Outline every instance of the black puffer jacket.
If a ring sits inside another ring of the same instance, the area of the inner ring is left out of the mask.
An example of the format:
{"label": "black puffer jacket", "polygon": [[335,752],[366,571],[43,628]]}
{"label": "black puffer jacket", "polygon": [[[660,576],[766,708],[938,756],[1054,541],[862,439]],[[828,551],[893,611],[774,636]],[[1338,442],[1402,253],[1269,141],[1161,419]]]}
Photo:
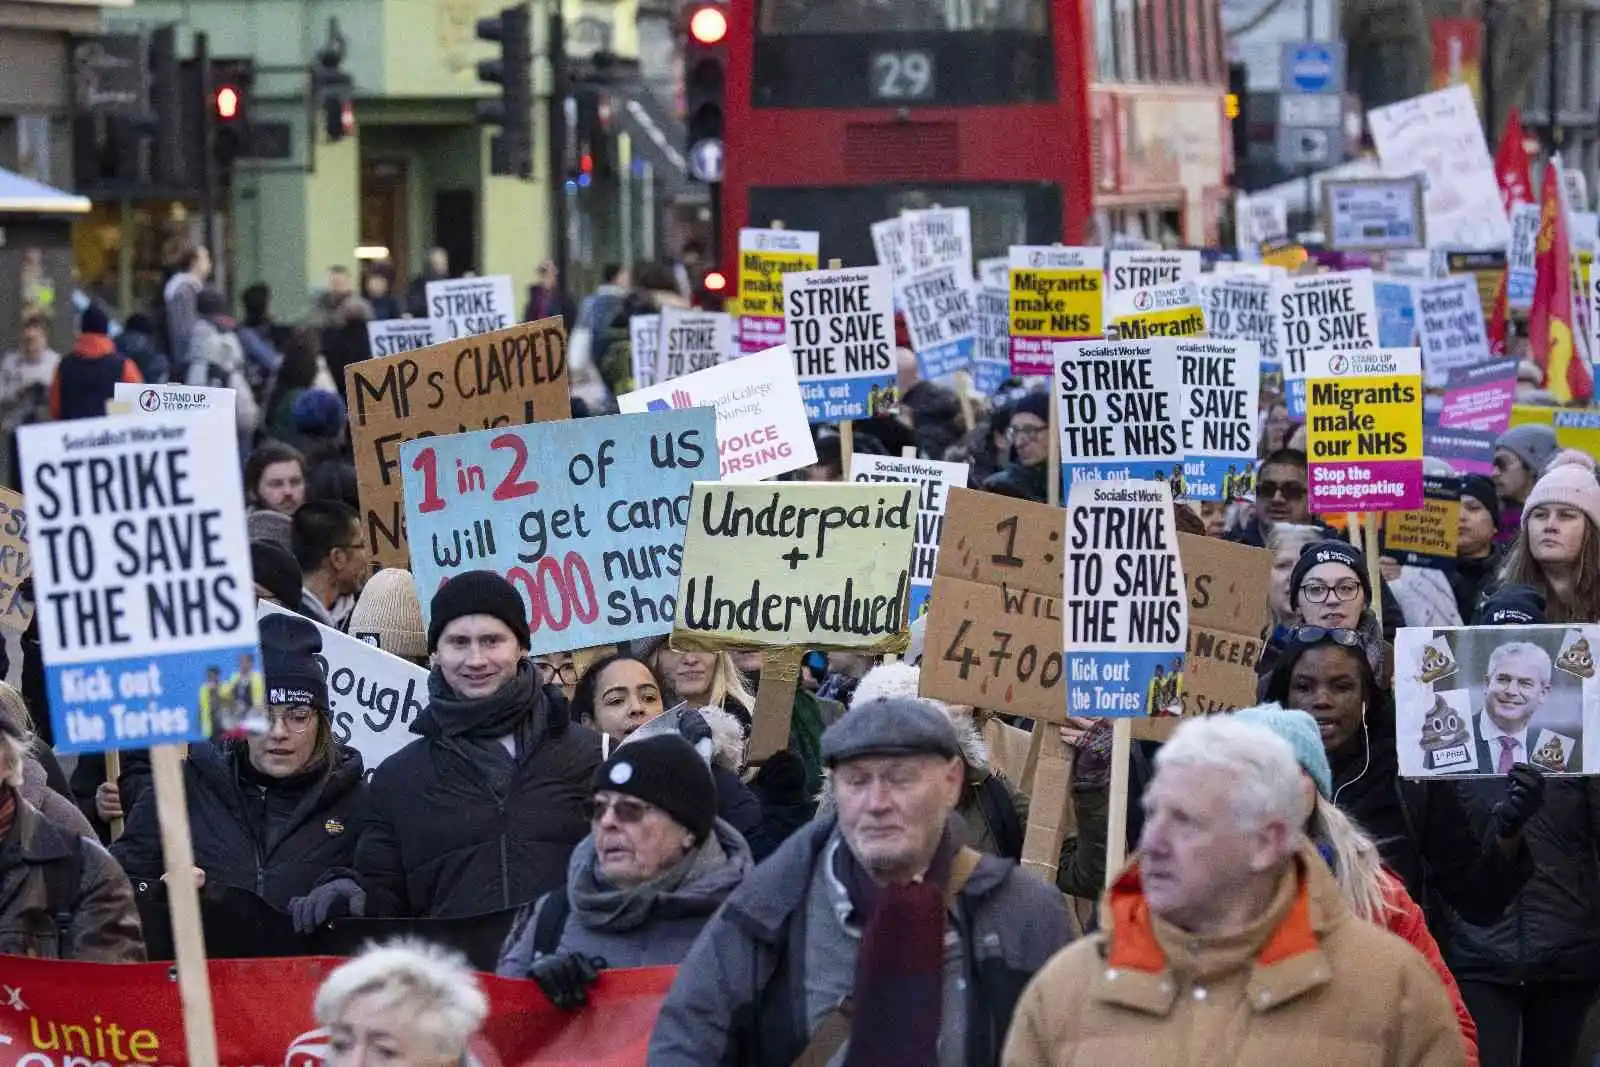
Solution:
{"label": "black puffer jacket", "polygon": [[[1600,981],[1600,829],[1600,780],[1584,779],[1548,779],[1543,807],[1523,829],[1536,866],[1532,877],[1500,921],[1488,926],[1475,926],[1450,915],[1449,937],[1440,937],[1447,963],[1459,980],[1515,984],[1534,981]],[[1486,827],[1494,805],[1502,799],[1508,784],[1500,779],[1456,783],[1457,790],[1475,828]]]}
{"label": "black puffer jacket", "polygon": [[[191,744],[184,768],[188,812],[196,865],[206,872],[207,886],[226,886],[252,893],[284,912],[290,900],[309,891],[328,868],[349,865],[368,809],[361,754],[348,746],[336,746],[331,769],[279,780],[268,779],[251,768],[245,746],[236,742],[224,748],[209,743]],[[124,834],[110,849],[141,893],[160,879],[165,870],[154,790],[147,790],[129,813]]]}
{"label": "black puffer jacket", "polygon": [[550,701],[547,690],[534,686],[534,707],[518,732],[520,754],[504,788],[499,788],[474,740],[445,735],[430,703],[410,728],[422,736],[383,762],[371,782],[373,813],[356,850],[356,876],[369,895],[366,915],[454,918],[482,915],[520,907],[563,884],[572,850],[591,830],[582,813],[602,754],[600,734],[571,720],[565,703]]}

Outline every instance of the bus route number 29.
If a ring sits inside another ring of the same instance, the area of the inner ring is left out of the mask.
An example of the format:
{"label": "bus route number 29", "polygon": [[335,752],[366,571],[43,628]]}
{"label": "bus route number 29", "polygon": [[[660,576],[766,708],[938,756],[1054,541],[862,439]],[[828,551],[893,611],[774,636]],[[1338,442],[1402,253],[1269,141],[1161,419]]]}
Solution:
{"label": "bus route number 29", "polygon": [[932,98],[935,90],[933,57],[929,52],[917,50],[875,52],[871,58],[873,96],[882,101],[918,101]]}

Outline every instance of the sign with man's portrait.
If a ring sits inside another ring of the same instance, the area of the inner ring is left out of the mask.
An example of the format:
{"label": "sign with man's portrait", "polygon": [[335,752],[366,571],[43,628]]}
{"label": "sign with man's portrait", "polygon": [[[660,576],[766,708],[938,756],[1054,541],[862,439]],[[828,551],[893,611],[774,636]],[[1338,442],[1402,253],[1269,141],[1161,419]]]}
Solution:
{"label": "sign with man's portrait", "polygon": [[1517,763],[1530,763],[1547,774],[1600,774],[1600,682],[1594,660],[1600,648],[1600,626],[1543,625],[1436,629],[1407,627],[1398,632],[1395,644],[1396,733],[1400,775],[1407,777],[1454,775],[1500,776]]}

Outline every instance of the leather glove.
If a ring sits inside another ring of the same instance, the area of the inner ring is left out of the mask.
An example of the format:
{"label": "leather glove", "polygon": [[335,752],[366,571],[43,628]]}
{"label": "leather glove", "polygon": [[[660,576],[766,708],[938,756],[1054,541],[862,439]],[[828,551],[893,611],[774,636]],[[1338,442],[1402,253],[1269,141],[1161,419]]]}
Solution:
{"label": "leather glove", "polygon": [[535,959],[529,970],[529,976],[557,1007],[565,1011],[575,1011],[587,1003],[587,989],[598,980],[599,972],[608,966],[604,959],[577,953],[557,953]]}
{"label": "leather glove", "polygon": [[1508,787],[1504,798],[1495,805],[1492,814],[1498,836],[1508,838],[1517,835],[1531,818],[1543,807],[1545,789],[1545,777],[1539,769],[1527,763],[1516,763],[1506,776]]}
{"label": "leather glove", "polygon": [[306,895],[291,900],[289,907],[295,931],[303,935],[310,935],[330,920],[347,916],[363,917],[367,895],[353,879],[340,878],[316,887]]}

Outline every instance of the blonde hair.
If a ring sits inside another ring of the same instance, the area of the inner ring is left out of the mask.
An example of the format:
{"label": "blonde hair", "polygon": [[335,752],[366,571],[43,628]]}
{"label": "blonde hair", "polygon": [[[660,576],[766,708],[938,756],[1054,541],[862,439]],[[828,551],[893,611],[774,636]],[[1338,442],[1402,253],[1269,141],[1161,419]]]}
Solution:
{"label": "blonde hair", "polygon": [[729,652],[724,651],[717,654],[711,681],[711,704],[724,710],[730,698],[741,705],[747,714],[754,714],[755,698]]}
{"label": "blonde hair", "polygon": [[488,1014],[488,999],[465,957],[447,948],[414,938],[398,938],[380,945],[368,945],[359,955],[330,973],[314,996],[314,1016],[321,1027],[335,1026],[355,998],[378,995],[386,1006],[398,1006],[442,1057],[463,1057]]}
{"label": "blonde hair", "polygon": [[1390,877],[1383,869],[1380,852],[1372,838],[1346,814],[1319,793],[1310,822],[1310,834],[1315,841],[1325,844],[1331,854],[1328,859],[1342,897],[1355,916],[1365,922],[1383,925],[1391,906],[1384,892],[1385,881]]}

